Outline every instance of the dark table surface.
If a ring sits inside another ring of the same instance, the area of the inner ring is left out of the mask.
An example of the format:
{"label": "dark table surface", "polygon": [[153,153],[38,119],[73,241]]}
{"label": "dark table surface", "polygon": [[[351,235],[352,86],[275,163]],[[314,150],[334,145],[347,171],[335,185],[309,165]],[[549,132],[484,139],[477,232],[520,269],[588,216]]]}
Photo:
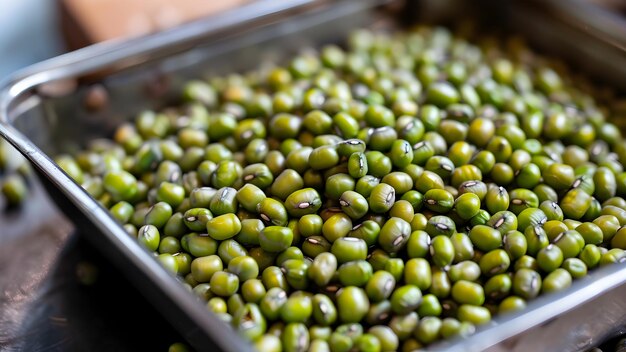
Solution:
{"label": "dark table surface", "polygon": [[63,216],[47,196],[42,186],[33,180],[33,188],[26,203],[19,209],[4,210],[5,206],[0,199],[0,351],[167,351],[169,345],[181,339],[158,313],[158,308],[150,306],[120,272],[114,268],[88,243],[74,229],[70,221]]}

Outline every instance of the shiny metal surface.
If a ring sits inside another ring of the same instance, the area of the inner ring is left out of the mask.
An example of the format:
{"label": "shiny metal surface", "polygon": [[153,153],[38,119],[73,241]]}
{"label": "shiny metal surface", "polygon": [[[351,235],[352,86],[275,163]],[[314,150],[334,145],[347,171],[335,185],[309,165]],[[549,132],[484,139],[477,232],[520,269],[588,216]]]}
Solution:
{"label": "shiny metal surface", "polygon": [[[132,42],[94,46],[32,67],[5,83],[0,93],[0,133],[19,149],[38,169],[51,194],[82,231],[115,264],[126,269],[125,273],[152,303],[157,305],[188,341],[200,349],[247,350],[248,346],[209,313],[142,249],[124,233],[120,226],[97,203],[55,166],[47,155],[70,150],[92,138],[108,134],[119,122],[130,118],[140,109],[160,107],[176,100],[173,94],[187,78],[242,70],[285,57],[303,47],[336,41],[351,29],[360,26],[375,27],[382,24],[396,23],[401,17],[408,20],[449,21],[472,12],[465,1],[415,1],[395,12],[378,8],[380,1],[290,1],[262,1],[254,8],[193,26]],[[499,318],[470,338],[434,346],[433,349],[502,351],[506,350],[529,351],[581,350],[598,343],[613,327],[626,324],[626,266],[618,265],[596,271],[586,279],[576,282],[570,290],[542,298],[530,303],[528,309],[514,316]],[[587,30],[593,23],[580,27],[583,17],[573,18],[558,8],[566,2],[551,1],[545,2],[480,1],[478,18],[528,36],[530,42],[538,48],[565,58],[578,68],[620,88],[626,87],[626,70],[620,65],[626,57],[623,49],[612,40],[597,40],[598,31]],[[110,104],[95,113],[84,108],[83,101],[91,83],[98,81],[107,91]],[[597,22],[601,14],[588,12]]]}

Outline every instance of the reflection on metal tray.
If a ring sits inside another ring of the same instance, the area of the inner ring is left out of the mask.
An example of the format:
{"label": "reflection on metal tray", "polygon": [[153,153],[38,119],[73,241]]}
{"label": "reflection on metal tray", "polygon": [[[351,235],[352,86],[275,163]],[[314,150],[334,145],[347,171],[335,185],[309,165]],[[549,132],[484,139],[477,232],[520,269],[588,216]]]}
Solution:
{"label": "reflection on metal tray", "polygon": [[[326,1],[286,0],[277,2],[268,0],[254,3],[234,12],[146,38],[113,45],[98,45],[33,66],[6,83],[0,94],[0,134],[4,136],[33,162],[52,195],[61,207],[111,261],[124,269],[129,278],[154,305],[158,305],[166,317],[190,343],[202,350],[246,351],[251,348],[211,314],[130,238],[109,214],[53,164],[47,155],[73,149],[90,139],[108,134],[118,124],[144,108],[157,108],[175,100],[174,95],[186,78],[250,69],[262,62],[279,60],[307,46],[339,41],[351,28],[393,23],[400,26],[417,21],[447,23],[474,12],[476,19],[493,27],[525,34],[535,47],[563,58],[578,68],[620,89],[626,88],[626,66],[621,64],[626,56],[621,48],[617,31],[607,37],[605,29],[592,25],[602,22],[601,13],[587,10],[584,3],[576,1],[433,1]],[[460,351],[486,349],[528,351],[580,350],[598,343],[611,329],[626,323],[626,302],[620,299],[626,292],[626,268],[620,264],[597,271],[577,282],[567,291],[537,299],[524,311],[513,316],[498,318],[471,338],[446,342],[433,347]],[[108,102],[97,113],[84,107],[92,82],[97,82],[108,91]]]}

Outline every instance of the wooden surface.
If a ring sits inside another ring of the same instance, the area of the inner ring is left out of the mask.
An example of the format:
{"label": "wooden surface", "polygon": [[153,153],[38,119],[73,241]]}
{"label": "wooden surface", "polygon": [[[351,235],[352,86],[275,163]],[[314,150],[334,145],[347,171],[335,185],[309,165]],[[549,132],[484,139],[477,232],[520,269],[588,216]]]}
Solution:
{"label": "wooden surface", "polygon": [[72,49],[107,40],[125,38],[143,35],[176,26],[186,22],[195,20],[205,16],[218,13],[239,6],[249,0],[62,0],[61,4],[64,17],[62,21],[66,38]]}

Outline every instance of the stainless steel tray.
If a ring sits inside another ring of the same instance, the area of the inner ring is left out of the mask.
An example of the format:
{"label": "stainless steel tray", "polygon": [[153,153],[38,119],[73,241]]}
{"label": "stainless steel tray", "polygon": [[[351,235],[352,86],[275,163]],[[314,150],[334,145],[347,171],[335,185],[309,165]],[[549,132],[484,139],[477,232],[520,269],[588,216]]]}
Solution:
{"label": "stainless steel tray", "polygon": [[[188,78],[250,69],[263,62],[280,60],[305,47],[340,41],[351,28],[394,24],[400,26],[417,21],[444,23],[471,15],[498,28],[524,34],[534,46],[570,61],[576,68],[620,89],[626,88],[626,71],[623,33],[606,26],[605,15],[589,7],[583,1],[487,1],[469,2],[449,0],[443,1],[363,1],[262,0],[235,11],[156,35],[124,42],[99,44],[32,66],[4,82],[0,91],[0,133],[33,163],[47,188],[60,207],[114,264],[122,268],[129,278],[197,350],[248,351],[251,347],[212,315],[121,228],[103,208],[53,163],[48,155],[73,149],[91,139],[108,135],[120,123],[144,108],[159,108],[175,100],[175,93]],[[437,344],[433,349],[466,350],[572,351],[585,349],[596,344],[616,327],[626,324],[626,266],[616,265],[595,272],[574,284],[570,290],[534,300],[523,313],[497,319],[470,338]],[[85,100],[94,82],[106,88],[109,103],[96,112],[85,109]]]}

